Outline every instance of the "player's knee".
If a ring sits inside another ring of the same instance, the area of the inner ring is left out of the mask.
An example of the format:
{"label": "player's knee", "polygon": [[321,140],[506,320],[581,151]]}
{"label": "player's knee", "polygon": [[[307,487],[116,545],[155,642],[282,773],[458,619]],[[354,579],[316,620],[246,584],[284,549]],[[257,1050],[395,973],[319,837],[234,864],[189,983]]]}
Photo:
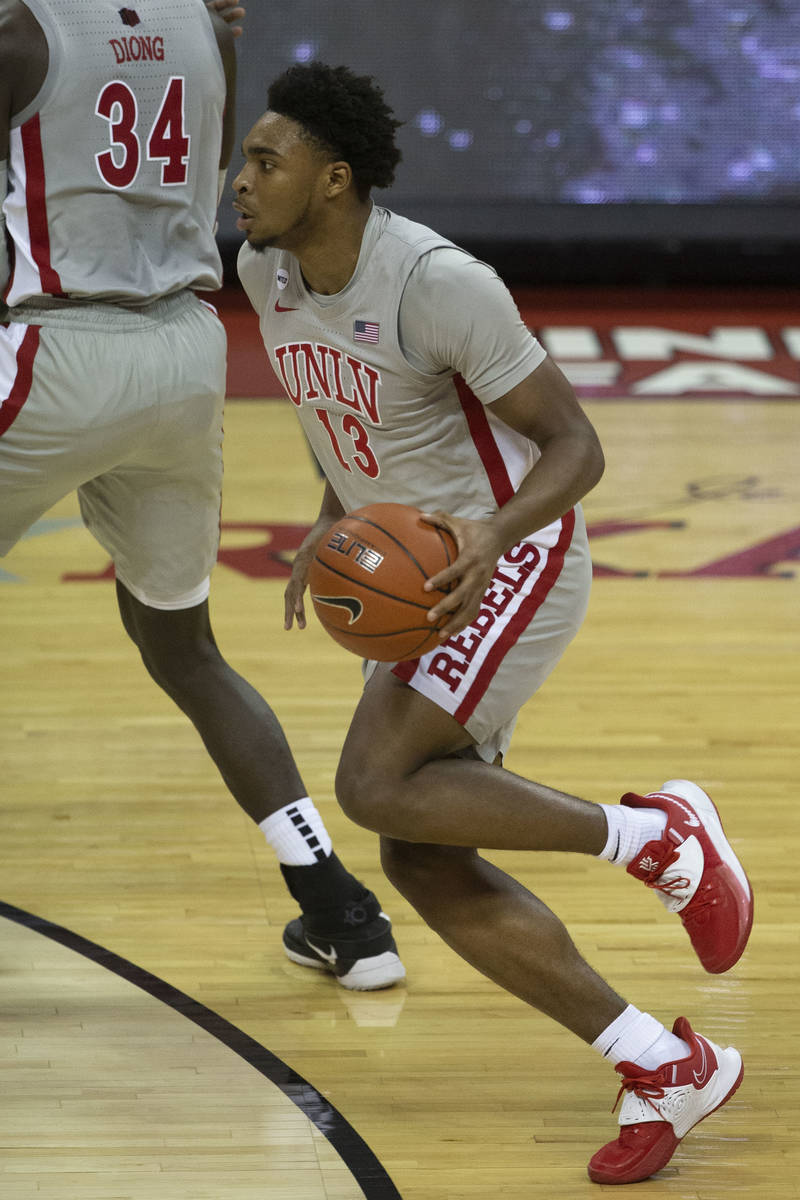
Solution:
{"label": "player's knee", "polygon": [[376,829],[377,805],[374,801],[373,787],[369,776],[354,769],[349,761],[344,758],[340,762],[336,775],[335,786],[336,795],[339,805],[347,816],[356,823],[370,829]]}
{"label": "player's knee", "polygon": [[212,658],[218,657],[218,652],[213,642],[202,638],[183,640],[176,642],[157,638],[153,639],[144,638],[139,643],[139,649],[145,666],[152,678],[166,693],[179,702],[181,697],[190,692],[202,676],[203,669]]}
{"label": "player's knee", "polygon": [[392,802],[393,790],[390,780],[371,770],[369,764],[355,761],[354,757],[344,754],[337,770],[335,787],[337,799],[343,811],[355,823],[379,833],[388,832],[384,827],[388,811]]}

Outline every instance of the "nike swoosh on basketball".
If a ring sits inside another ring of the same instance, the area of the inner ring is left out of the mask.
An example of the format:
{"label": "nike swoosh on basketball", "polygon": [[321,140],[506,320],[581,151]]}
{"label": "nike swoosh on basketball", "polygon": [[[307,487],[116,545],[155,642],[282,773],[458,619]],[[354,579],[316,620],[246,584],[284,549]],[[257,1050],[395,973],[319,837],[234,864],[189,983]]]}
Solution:
{"label": "nike swoosh on basketball", "polygon": [[312,594],[313,603],[326,605],[347,610],[350,614],[348,625],[352,625],[362,615],[363,609],[363,604],[358,598],[352,597],[336,596],[328,597],[315,594]]}
{"label": "nike swoosh on basketball", "polygon": [[332,966],[336,964],[338,957],[335,949],[331,944],[329,951],[325,952],[322,948],[315,944],[306,936],[305,940],[311,949],[312,949],[324,959]]}
{"label": "nike swoosh on basketball", "polygon": [[287,307],[281,306],[279,302],[276,299],[275,306],[275,311],[280,313],[281,312],[297,311],[297,309],[293,307]]}

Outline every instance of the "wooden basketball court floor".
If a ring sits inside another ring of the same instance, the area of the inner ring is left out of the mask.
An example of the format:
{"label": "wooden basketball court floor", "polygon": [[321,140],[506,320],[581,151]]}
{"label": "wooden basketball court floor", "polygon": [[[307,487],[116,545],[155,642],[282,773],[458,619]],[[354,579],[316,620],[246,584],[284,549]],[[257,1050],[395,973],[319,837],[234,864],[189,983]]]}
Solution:
{"label": "wooden basketball court floor", "polygon": [[[74,496],[59,504],[4,561],[0,592],[3,651],[0,936],[0,1195],[6,1200],[387,1200],[582,1199],[610,1191],[587,1181],[585,1162],[616,1131],[614,1074],[576,1039],[477,975],[438,940],[382,877],[374,837],[340,815],[331,790],[336,759],[360,686],[359,663],[329,641],[312,620],[305,634],[280,628],[285,562],[319,503],[320,484],[288,404],[258,402],[244,383],[228,407],[222,554],[211,591],[216,632],[225,654],[274,704],[341,857],[378,893],[391,916],[408,973],[407,986],[375,994],[348,994],[329,977],[294,966],[281,954],[280,929],[295,911],[264,840],[227,794],[190,726],[150,682],[119,626],[105,556],[80,527]],[[755,887],[757,920],[746,956],[728,976],[704,975],[678,922],[621,871],[576,855],[490,854],[560,913],[585,955],[630,1001],[669,1023],[683,1013],[708,1037],[740,1047],[747,1072],[736,1098],[686,1140],[667,1169],[640,1188],[647,1197],[689,1200],[800,1195],[798,831],[796,785],[800,772],[798,388],[787,359],[773,390],[695,385],[668,394],[637,389],[628,359],[612,393],[582,389],[608,456],[606,476],[585,503],[597,575],[586,625],[555,674],[521,716],[508,767],[603,803],[686,775],[712,792]],[[232,370],[259,371],[253,323],[231,302]],[[555,324],[583,328],[584,368],[603,357],[586,340],[591,317],[561,311]],[[626,313],[627,325],[683,324],[682,308],[665,315]],[[710,325],[766,325],[762,309],[744,319],[732,309]],[[597,336],[605,354],[615,315]],[[680,360],[708,362],[707,348]]]}

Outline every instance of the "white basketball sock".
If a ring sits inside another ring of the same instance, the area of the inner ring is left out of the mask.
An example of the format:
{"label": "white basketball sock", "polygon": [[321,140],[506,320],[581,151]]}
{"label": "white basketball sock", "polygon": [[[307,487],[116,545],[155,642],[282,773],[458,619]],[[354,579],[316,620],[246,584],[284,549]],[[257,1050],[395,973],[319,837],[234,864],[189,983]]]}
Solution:
{"label": "white basketball sock", "polygon": [[332,852],[332,843],[320,815],[309,797],[305,797],[276,811],[259,823],[268,843],[272,846],[280,862],[288,866],[299,866],[312,865],[327,858]]}
{"label": "white basketball sock", "polygon": [[606,816],[608,827],[608,836],[606,845],[598,856],[616,865],[627,865],[632,861],[647,842],[661,839],[667,822],[666,813],[659,809],[651,808],[633,808],[620,804],[614,805],[601,805]]}
{"label": "white basketball sock", "polygon": [[621,1015],[592,1043],[592,1047],[615,1066],[622,1061],[631,1062],[648,1070],[656,1069],[663,1064],[687,1057],[691,1048],[681,1039],[675,1036],[653,1017],[629,1005]]}

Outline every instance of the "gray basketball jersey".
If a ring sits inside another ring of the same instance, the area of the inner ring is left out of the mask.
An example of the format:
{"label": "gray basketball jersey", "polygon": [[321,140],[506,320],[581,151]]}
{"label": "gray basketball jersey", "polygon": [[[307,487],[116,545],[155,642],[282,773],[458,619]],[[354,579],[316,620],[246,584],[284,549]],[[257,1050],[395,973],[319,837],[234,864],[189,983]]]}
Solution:
{"label": "gray basketball jersey", "polygon": [[[378,501],[394,501],[475,518],[485,517],[509,499],[533,464],[537,452],[532,443],[495,418],[451,369],[429,375],[411,365],[402,350],[398,332],[399,310],[410,274],[422,256],[451,243],[427,228],[385,210],[374,209],[368,223],[357,268],[349,284],[337,296],[315,298],[306,288],[295,256],[278,250],[255,251],[245,243],[239,255],[239,275],[260,317],[261,332],[274,369],[297,412],[313,450],[346,511]],[[536,366],[542,353],[534,349]]]}
{"label": "gray basketball jersey", "polygon": [[141,304],[187,287],[214,289],[221,285],[221,266],[213,234],[225,88],[224,70],[204,0],[132,0],[129,8],[114,0],[25,0],[48,38],[49,66],[46,80],[36,99],[12,121],[7,194],[3,206],[13,256],[3,296],[9,306],[45,295]]}

